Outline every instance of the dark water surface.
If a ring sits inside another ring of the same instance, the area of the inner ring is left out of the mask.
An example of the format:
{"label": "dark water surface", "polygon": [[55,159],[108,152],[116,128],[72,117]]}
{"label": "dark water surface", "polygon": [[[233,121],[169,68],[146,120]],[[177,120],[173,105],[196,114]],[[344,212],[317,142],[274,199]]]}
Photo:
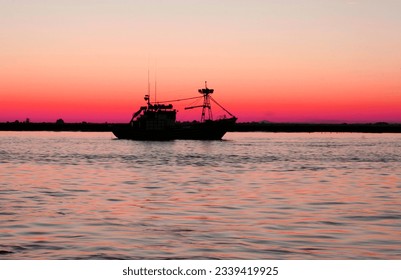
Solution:
{"label": "dark water surface", "polygon": [[0,259],[249,259],[401,259],[401,134],[318,134],[228,133],[222,141],[194,141],[142,142],[114,140],[111,133],[35,132],[0,132]]}

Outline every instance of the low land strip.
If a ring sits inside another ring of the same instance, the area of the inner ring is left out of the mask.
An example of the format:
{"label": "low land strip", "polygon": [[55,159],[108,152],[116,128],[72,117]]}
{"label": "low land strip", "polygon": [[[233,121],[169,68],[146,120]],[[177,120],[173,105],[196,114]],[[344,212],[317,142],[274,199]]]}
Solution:
{"label": "low land strip", "polygon": [[[229,131],[234,132],[309,132],[346,132],[369,133],[401,133],[401,123],[391,123],[379,122],[375,123],[339,124],[300,123],[281,123],[259,122],[236,123]],[[0,131],[71,131],[94,132],[107,132],[111,131],[113,127],[127,125],[119,123],[114,124],[108,123],[89,123],[85,122],[79,123],[59,123],[61,122],[51,123],[11,122],[0,123]]]}

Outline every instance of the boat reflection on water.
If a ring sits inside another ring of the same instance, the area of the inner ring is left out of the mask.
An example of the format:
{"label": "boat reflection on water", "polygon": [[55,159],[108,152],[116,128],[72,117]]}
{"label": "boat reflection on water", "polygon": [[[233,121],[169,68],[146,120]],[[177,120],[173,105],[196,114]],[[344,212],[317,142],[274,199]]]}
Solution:
{"label": "boat reflection on water", "polygon": [[[218,103],[210,96],[215,90],[207,88],[207,84],[205,81],[205,88],[197,90],[202,96],[187,98],[173,101],[178,101],[203,98],[203,104],[199,105],[186,107],[185,109],[202,108],[201,120],[190,122],[177,122],[176,119],[177,110],[173,108],[173,104],[163,104],[160,102],[151,103],[149,94],[145,95],[146,106],[142,106],[138,111],[134,113],[129,124],[119,125],[114,126],[112,132],[119,139],[142,140],[170,140],[179,139],[202,140],[220,140],[224,135],[235,123],[237,118]],[[213,117],[211,105],[212,102],[225,111],[231,117],[214,120]]]}

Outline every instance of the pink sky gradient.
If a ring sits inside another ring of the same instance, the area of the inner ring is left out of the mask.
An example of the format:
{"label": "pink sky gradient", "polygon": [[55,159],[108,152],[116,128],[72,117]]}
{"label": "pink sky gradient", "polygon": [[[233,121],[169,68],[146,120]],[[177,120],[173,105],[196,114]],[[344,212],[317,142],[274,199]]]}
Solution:
{"label": "pink sky gradient", "polygon": [[[68,122],[126,122],[138,107],[144,104],[143,97],[147,90],[147,72],[150,68],[152,98],[156,79],[158,101],[197,96],[197,89],[203,87],[205,79],[215,91],[214,97],[242,121],[307,122],[401,122],[401,18],[398,13],[401,9],[401,1],[288,1],[182,1],[127,1],[123,0],[105,1],[16,1],[0,0],[0,121],[29,120],[36,122],[54,121],[61,117]],[[178,105],[180,121],[199,117],[201,113],[181,110],[188,102]]]}

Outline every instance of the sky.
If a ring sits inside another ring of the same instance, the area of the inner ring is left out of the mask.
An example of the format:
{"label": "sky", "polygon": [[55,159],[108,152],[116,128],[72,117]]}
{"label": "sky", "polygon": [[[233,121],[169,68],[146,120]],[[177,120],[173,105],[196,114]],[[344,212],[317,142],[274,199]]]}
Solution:
{"label": "sky", "polygon": [[[169,1],[141,0],[0,0],[0,122],[29,119],[33,122],[54,121],[60,118],[67,122],[128,122],[133,112],[145,104],[143,98],[148,91],[148,71],[149,75],[151,99],[160,101],[199,96],[197,91],[207,80],[209,88],[215,88],[213,97],[242,122],[252,121],[349,123],[356,122],[401,122],[401,1],[397,0],[330,0],[246,0],[173,0]],[[200,110],[183,110],[190,102],[178,102],[178,120],[200,119]]]}

